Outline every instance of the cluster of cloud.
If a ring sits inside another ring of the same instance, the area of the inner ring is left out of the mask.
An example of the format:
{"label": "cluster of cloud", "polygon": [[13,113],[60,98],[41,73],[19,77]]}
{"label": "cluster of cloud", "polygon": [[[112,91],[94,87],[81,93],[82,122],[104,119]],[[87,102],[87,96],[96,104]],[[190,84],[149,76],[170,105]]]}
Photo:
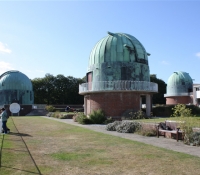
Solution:
{"label": "cluster of cloud", "polygon": [[195,54],[197,55],[196,56],[200,58],[200,52],[199,52]]}
{"label": "cluster of cloud", "polygon": [[0,42],[0,52],[5,53],[11,53],[11,50],[7,48],[7,44],[2,44],[4,43]]}

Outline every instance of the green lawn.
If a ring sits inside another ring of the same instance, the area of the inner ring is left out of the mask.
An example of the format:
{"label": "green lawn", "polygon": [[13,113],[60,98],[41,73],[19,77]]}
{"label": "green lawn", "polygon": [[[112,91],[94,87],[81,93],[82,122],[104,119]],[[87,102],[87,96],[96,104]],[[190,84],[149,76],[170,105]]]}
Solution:
{"label": "green lawn", "polygon": [[80,127],[71,125],[48,119],[39,117],[11,117],[9,120],[8,125],[12,132],[10,135],[0,135],[1,141],[1,163],[0,174],[5,175],[37,174],[54,175],[92,175],[96,174],[119,175],[137,174],[168,175],[174,174],[179,175],[185,174],[190,175],[199,174],[200,170],[200,158],[182,153],[176,152],[161,148],[156,147],[142,143],[96,132]]}

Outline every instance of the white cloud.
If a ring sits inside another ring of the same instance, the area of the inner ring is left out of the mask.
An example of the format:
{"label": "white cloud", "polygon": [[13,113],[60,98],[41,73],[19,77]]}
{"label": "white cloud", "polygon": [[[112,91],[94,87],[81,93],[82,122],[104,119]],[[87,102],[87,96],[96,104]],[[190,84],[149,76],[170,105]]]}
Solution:
{"label": "white cloud", "polygon": [[2,61],[0,61],[0,75],[5,72],[8,71],[13,70],[12,65],[11,67],[10,63]]}
{"label": "white cloud", "polygon": [[161,63],[161,64],[168,65],[169,65],[169,63],[163,60]]}
{"label": "white cloud", "polygon": [[0,44],[0,52],[5,53],[11,53],[11,50],[7,48],[7,45],[2,43],[1,41]]}
{"label": "white cloud", "polygon": [[197,55],[196,56],[200,58],[200,52],[199,52],[195,54]]}

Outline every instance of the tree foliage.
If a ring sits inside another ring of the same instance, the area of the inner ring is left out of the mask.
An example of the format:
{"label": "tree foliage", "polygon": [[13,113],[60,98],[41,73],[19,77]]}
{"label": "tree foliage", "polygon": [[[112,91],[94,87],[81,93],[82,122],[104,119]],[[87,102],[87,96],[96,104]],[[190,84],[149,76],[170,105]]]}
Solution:
{"label": "tree foliage", "polygon": [[150,81],[158,84],[158,93],[154,94],[153,96],[152,103],[155,104],[166,104],[166,99],[164,98],[164,94],[166,94],[166,89],[167,85],[163,80],[156,78],[156,76],[151,75],[150,77]]}
{"label": "tree foliage", "polygon": [[79,84],[84,83],[84,79],[76,78],[69,76],[65,77],[65,76],[60,74],[56,76],[54,76],[50,74],[46,74],[44,78],[36,78],[32,80],[34,95],[34,100],[36,104],[82,104],[83,102],[83,96],[78,94],[79,90]]}

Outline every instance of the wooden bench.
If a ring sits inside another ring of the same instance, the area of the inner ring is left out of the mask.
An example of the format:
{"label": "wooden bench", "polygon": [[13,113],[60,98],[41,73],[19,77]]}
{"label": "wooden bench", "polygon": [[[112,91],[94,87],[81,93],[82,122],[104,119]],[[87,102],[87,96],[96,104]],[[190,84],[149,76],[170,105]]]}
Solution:
{"label": "wooden bench", "polygon": [[163,136],[166,137],[166,133],[169,133],[174,134],[177,141],[179,140],[183,140],[183,132],[180,130],[179,125],[181,123],[174,121],[167,120],[164,122],[163,123],[166,127],[166,129],[160,127],[162,126],[161,124],[162,122],[157,125],[157,136],[159,139],[159,136]]}

